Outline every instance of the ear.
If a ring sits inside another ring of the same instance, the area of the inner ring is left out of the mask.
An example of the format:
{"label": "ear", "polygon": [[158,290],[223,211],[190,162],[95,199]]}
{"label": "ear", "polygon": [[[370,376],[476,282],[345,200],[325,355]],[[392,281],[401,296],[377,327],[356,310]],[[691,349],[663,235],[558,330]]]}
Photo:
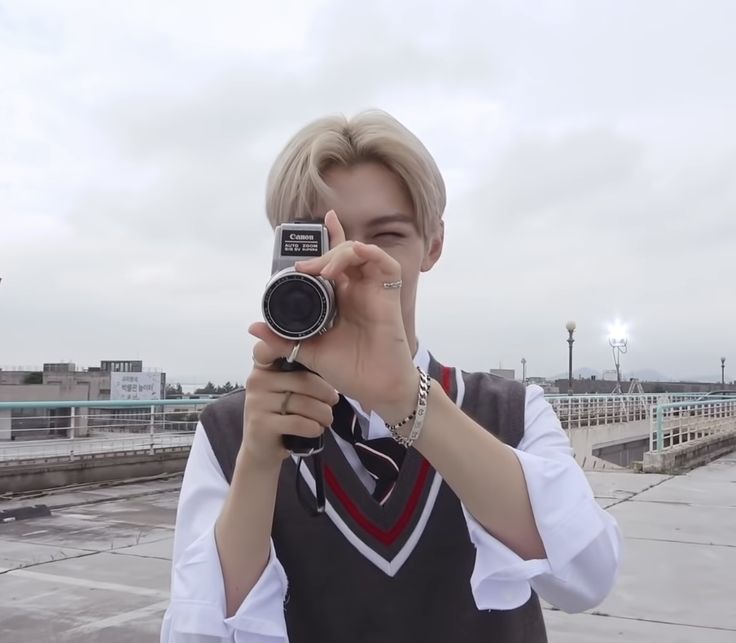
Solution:
{"label": "ear", "polygon": [[444,240],[444,221],[440,220],[436,230],[433,234],[429,245],[425,253],[421,266],[421,271],[426,272],[430,270],[440,258],[442,252]]}

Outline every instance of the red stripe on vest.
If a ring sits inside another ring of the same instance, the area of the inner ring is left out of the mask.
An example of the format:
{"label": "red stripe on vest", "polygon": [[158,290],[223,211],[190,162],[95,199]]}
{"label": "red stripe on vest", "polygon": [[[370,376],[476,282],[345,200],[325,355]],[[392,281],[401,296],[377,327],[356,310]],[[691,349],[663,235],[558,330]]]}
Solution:
{"label": "red stripe on vest", "polygon": [[[342,487],[331,469],[326,464],[324,468],[325,480],[330,488],[352,518],[367,532],[385,545],[391,545],[406,527],[416,509],[423,489],[427,481],[430,468],[429,462],[424,459],[411,494],[408,499],[405,509],[394,525],[388,530],[383,530],[362,513]],[[451,382],[452,369],[442,365],[441,384],[445,393],[449,394]]]}
{"label": "red stripe on vest", "polygon": [[424,486],[426,482],[430,468],[429,462],[424,459],[417,480],[404,510],[398,520],[389,530],[385,531],[373,523],[365,516],[341,487],[337,479],[329,467],[325,466],[325,480],[337,498],[343,505],[352,518],[367,532],[385,545],[391,545],[399,536],[409,522],[416,508]]}
{"label": "red stripe on vest", "polygon": [[449,394],[450,389],[451,385],[451,369],[443,366],[442,369],[442,380],[441,384],[445,392],[445,393]]}

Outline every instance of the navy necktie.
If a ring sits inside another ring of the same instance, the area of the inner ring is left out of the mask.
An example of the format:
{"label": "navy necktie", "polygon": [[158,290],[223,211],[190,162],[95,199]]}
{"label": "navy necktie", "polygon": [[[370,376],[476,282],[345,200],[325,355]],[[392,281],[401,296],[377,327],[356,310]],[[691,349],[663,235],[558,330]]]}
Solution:
{"label": "navy necktie", "polygon": [[373,493],[373,498],[383,505],[388,499],[394,487],[407,450],[391,437],[379,438],[368,440],[364,439],[357,416],[348,400],[341,395],[338,403],[333,409],[333,431],[342,438],[353,445],[360,460],[370,474],[376,480],[376,487]]}

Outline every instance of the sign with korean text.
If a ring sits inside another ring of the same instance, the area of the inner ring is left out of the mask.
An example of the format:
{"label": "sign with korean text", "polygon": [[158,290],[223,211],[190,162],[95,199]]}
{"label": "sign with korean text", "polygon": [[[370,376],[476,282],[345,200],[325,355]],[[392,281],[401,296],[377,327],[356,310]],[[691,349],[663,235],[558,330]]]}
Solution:
{"label": "sign with korean text", "polygon": [[150,372],[131,373],[119,372],[111,372],[110,400],[157,400],[161,399],[161,381],[162,373]]}

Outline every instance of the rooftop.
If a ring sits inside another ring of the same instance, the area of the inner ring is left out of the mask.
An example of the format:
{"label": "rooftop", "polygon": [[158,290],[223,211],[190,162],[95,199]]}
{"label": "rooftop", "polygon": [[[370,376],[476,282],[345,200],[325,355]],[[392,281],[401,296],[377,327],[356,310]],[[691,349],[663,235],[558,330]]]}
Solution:
{"label": "rooftop", "polygon": [[[168,595],[171,551],[179,476],[112,486],[87,486],[34,497],[0,499],[0,511],[45,503],[51,510],[51,516],[30,517],[0,525],[0,640],[55,641],[156,642]],[[569,615],[544,606],[550,643],[578,643],[630,641],[681,643],[732,643],[736,638],[736,611],[732,610],[736,586],[736,452],[680,477],[626,472],[586,472],[599,502],[617,518],[625,537],[624,562],[616,588],[603,604],[586,614]]]}

